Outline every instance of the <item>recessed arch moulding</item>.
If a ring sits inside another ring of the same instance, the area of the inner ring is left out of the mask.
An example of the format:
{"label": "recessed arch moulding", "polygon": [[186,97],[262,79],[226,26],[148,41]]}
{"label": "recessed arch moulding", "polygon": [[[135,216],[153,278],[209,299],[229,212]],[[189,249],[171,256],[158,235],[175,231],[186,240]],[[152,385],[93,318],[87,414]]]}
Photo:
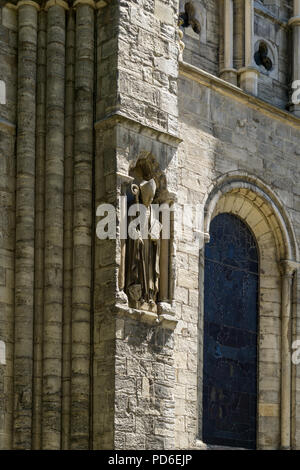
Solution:
{"label": "recessed arch moulding", "polygon": [[[265,448],[271,445],[275,448],[290,448],[293,440],[293,417],[290,410],[294,404],[291,352],[291,345],[294,334],[292,326],[292,309],[295,304],[293,293],[297,280],[296,272],[299,265],[299,258],[297,242],[290,218],[279,198],[262,180],[246,172],[231,172],[217,179],[208,190],[204,203],[204,240],[208,242],[210,224],[214,217],[221,213],[231,213],[242,219],[253,233],[257,243],[260,261],[259,322],[259,339],[258,343],[259,359],[258,382],[258,417],[257,448]],[[203,303],[200,303],[200,327],[199,335],[203,335]],[[268,392],[271,387],[273,392],[271,401]],[[199,435],[201,439],[201,423],[199,419]],[[201,351],[199,373],[201,377]],[[199,401],[201,401],[201,390],[199,390]],[[202,252],[202,263],[202,267],[204,262]]]}

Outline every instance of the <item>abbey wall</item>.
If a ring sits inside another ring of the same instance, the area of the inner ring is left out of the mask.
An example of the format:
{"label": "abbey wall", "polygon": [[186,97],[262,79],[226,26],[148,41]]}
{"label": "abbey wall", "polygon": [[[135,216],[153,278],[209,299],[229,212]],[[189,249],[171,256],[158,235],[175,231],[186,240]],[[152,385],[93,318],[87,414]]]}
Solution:
{"label": "abbey wall", "polygon": [[[300,79],[300,1],[195,0],[189,14],[184,0],[64,0],[25,1],[0,2],[0,407],[0,449],[207,449],[202,437],[203,341],[205,247],[210,238],[210,223],[218,213],[236,214],[252,230],[259,252],[257,436],[256,445],[259,449],[300,448],[300,396],[299,367],[292,363],[292,344],[300,336],[299,321],[298,242],[300,235],[300,111],[294,97],[293,84]],[[157,290],[144,304],[136,285],[127,285],[135,266],[128,243],[122,238],[123,196],[141,197],[142,184],[154,181],[154,201],[172,208],[170,240],[161,239],[155,267],[159,273]],[[110,208],[98,209],[104,204],[117,208],[116,237],[100,239],[97,224]],[[179,231],[180,215],[189,207],[184,234]]]}

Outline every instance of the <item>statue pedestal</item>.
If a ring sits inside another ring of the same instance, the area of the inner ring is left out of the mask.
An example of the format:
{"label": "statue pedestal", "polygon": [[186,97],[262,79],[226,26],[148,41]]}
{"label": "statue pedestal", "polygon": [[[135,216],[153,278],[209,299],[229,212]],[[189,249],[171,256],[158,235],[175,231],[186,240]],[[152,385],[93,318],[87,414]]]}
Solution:
{"label": "statue pedestal", "polygon": [[175,330],[178,321],[175,317],[175,311],[171,304],[164,303],[158,305],[158,313],[152,311],[128,307],[130,306],[123,304],[116,303],[115,308],[115,312],[117,316],[124,316],[136,320],[143,322],[148,323],[168,329]]}

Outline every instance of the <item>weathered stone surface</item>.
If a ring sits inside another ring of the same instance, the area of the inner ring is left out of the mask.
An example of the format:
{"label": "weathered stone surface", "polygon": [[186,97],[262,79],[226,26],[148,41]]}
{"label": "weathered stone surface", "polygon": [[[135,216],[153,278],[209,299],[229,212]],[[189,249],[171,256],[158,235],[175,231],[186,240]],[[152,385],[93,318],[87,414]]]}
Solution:
{"label": "weathered stone surface", "polygon": [[[227,54],[224,23],[219,0],[193,0],[200,33],[191,27],[182,27],[183,63],[179,63],[178,14],[185,11],[185,0],[146,0],[13,2],[0,9],[0,84],[6,85],[0,96],[0,344],[5,344],[5,362],[0,354],[0,449],[188,449],[205,447],[202,442],[203,292],[204,261],[203,248],[209,234],[209,220],[223,212],[237,215],[250,227],[256,239],[260,257],[257,448],[278,449],[287,437],[292,447],[300,449],[300,368],[293,366],[290,373],[288,357],[291,340],[299,339],[299,276],[284,277],[280,259],[296,260],[300,231],[299,118],[288,112],[292,74],[292,45],[287,23],[291,15],[291,1],[255,2],[253,44],[245,44],[245,0],[233,1],[234,43],[231,72],[240,86],[239,70],[246,65],[246,54],[262,40],[266,41],[274,68],[269,72],[259,67],[257,98],[218,78]],[[141,159],[147,162],[161,186],[176,208],[169,251],[168,280],[169,300],[154,312],[129,308],[119,284],[122,265],[122,241],[119,237],[121,216],[118,199]],[[96,235],[96,209],[103,202],[117,207],[117,239],[99,240]],[[180,234],[178,217],[189,204],[185,230]],[[195,228],[196,206],[199,219]]]}

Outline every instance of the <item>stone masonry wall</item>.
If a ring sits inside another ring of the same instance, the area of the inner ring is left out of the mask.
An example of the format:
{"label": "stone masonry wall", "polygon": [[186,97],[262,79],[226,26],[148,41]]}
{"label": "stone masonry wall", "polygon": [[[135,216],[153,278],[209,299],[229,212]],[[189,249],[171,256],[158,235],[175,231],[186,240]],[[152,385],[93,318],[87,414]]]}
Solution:
{"label": "stone masonry wall", "polygon": [[133,0],[129,2],[120,1],[120,17],[121,25],[119,38],[118,75],[118,92],[121,112],[131,118],[151,127],[166,131],[175,135],[177,131],[177,96],[178,52],[176,23],[177,19],[177,0]]}
{"label": "stone masonry wall", "polygon": [[[193,30],[191,26],[187,28],[183,29],[184,33],[184,38],[185,48],[183,56],[184,61],[203,69],[215,75],[219,75],[219,53],[221,33],[220,29],[221,25],[219,9],[220,7],[218,0],[195,0],[194,4],[196,8],[196,16],[201,26],[201,31],[200,35],[196,34]],[[185,0],[180,0],[180,4],[179,8],[180,12],[184,11]]]}
{"label": "stone masonry wall", "polygon": [[262,99],[282,108],[286,110],[289,100],[289,88],[292,77],[292,69],[291,65],[292,55],[291,51],[292,37],[287,23],[291,13],[291,9],[284,8],[283,4],[275,13],[269,5],[266,9],[259,10],[259,4],[255,13],[254,32],[254,40],[257,50],[257,44],[259,40],[263,40],[267,42],[269,49],[269,56],[273,63],[273,68],[270,72],[266,71],[263,67],[259,67],[260,71],[258,96]]}
{"label": "stone masonry wall", "polygon": [[[119,212],[118,198],[139,158],[150,158],[180,208],[186,203],[202,205],[212,182],[228,172],[245,172],[259,178],[277,194],[291,219],[298,239],[300,234],[299,120],[182,63],[178,82],[178,38],[177,25],[179,6],[178,0],[115,0],[76,2],[59,0],[47,2],[22,2],[18,7],[0,8],[0,80],[6,85],[6,102],[0,105],[0,339],[6,345],[5,358],[0,355],[0,448],[7,449],[175,449],[194,448],[201,437],[201,359],[202,337],[199,330],[203,257],[190,232],[172,244],[177,263],[175,296],[168,324],[159,315],[147,315],[126,307],[119,288],[120,239],[99,240],[96,236],[96,210],[101,203],[114,204]],[[272,335],[272,341],[261,337],[260,365],[267,370],[258,390],[262,404],[259,443],[262,448],[275,448],[279,441],[278,343],[280,339],[280,309],[279,290],[265,287],[261,294],[269,305],[264,314],[264,326]],[[199,12],[205,38],[186,33],[185,60],[214,75],[218,74],[220,25],[215,1],[199,1],[199,6],[207,6],[208,15]],[[282,49],[279,82],[261,81],[261,89],[271,98],[274,88],[279,87],[279,100],[271,101],[282,106],[288,75],[285,64],[286,37],[280,31],[276,40]],[[293,445],[300,449],[300,371],[293,368]],[[299,309],[295,301],[293,316],[295,337],[300,334]],[[235,60],[237,65],[243,62],[242,50],[237,50]],[[258,35],[265,31],[259,18],[256,25]],[[295,300],[300,299],[300,287],[297,283]],[[117,212],[117,234],[120,230],[120,216]]]}
{"label": "stone masonry wall", "polygon": [[[179,152],[179,182],[178,199],[181,204],[202,204],[209,187],[220,176],[232,172],[246,172],[261,179],[278,195],[291,219],[297,239],[300,235],[299,142],[299,122],[292,117],[276,115],[276,111],[267,112],[257,105],[248,105],[246,97],[242,99],[237,97],[234,92],[225,91],[221,85],[212,86],[212,82],[204,77],[196,74],[188,76],[188,71],[182,67],[179,82],[179,111],[181,136],[183,140]],[[197,402],[198,388],[202,388],[201,375],[202,366],[201,358],[202,340],[198,330],[199,312],[199,278],[202,274],[203,266],[201,259],[199,269],[199,249],[188,241],[180,243],[177,248],[178,267],[176,295],[179,322],[175,334],[176,392],[176,447],[187,447],[192,446],[199,431],[197,420],[198,412],[201,417],[201,401]],[[278,341],[274,343],[262,340],[260,347],[260,367],[266,372],[259,389],[259,400],[268,403],[279,402],[279,393],[277,377],[280,370],[280,363],[267,371],[264,361],[270,360],[275,365],[278,360]],[[278,417],[264,416],[259,441],[262,448],[277,447],[279,438]],[[272,302],[277,302],[278,292],[268,289],[270,308],[264,313],[266,321],[272,322],[272,334],[280,335],[279,309]],[[296,379],[295,404],[295,426],[294,445],[299,449],[299,396],[298,379]],[[296,325],[295,334],[299,333],[299,307],[295,311]],[[277,437],[270,440],[269,435],[277,425]],[[297,295],[299,299],[300,286],[298,281]],[[299,367],[294,373],[299,377]],[[199,361],[197,377],[197,361],[199,357]]]}
{"label": "stone masonry wall", "polygon": [[[269,72],[261,66],[259,68],[260,72],[258,94],[260,98],[286,110],[289,102],[289,90],[291,78],[291,59],[292,39],[288,23],[292,13],[292,2],[284,0],[279,2],[263,2],[257,1],[253,4],[255,8],[254,29],[254,43],[256,52],[260,40],[266,41],[269,48],[269,56],[273,63],[273,69]],[[211,0],[207,1],[195,0],[196,17],[201,25],[201,35],[196,34],[191,27],[183,28],[185,48],[183,55],[183,60],[218,77],[222,67],[223,53],[223,35],[222,12],[219,1]],[[234,4],[234,67],[238,70],[244,66],[244,1],[236,0]],[[181,0],[179,8],[180,12],[184,11],[185,0]]]}
{"label": "stone masonry wall", "polygon": [[[167,175],[168,190],[176,191],[176,163],[177,101],[178,50],[176,24],[177,1],[145,0],[133,1],[113,1],[98,14],[98,58],[96,124],[95,195],[95,209],[101,202],[117,205],[122,185],[139,158],[146,155],[153,157],[160,169]],[[94,391],[93,404],[93,448],[148,448],[174,448],[174,401],[173,332],[145,319],[126,308],[120,309],[117,304],[120,299],[118,272],[120,265],[120,241],[95,239],[94,347],[93,376]],[[119,231],[119,216],[116,224]]]}

